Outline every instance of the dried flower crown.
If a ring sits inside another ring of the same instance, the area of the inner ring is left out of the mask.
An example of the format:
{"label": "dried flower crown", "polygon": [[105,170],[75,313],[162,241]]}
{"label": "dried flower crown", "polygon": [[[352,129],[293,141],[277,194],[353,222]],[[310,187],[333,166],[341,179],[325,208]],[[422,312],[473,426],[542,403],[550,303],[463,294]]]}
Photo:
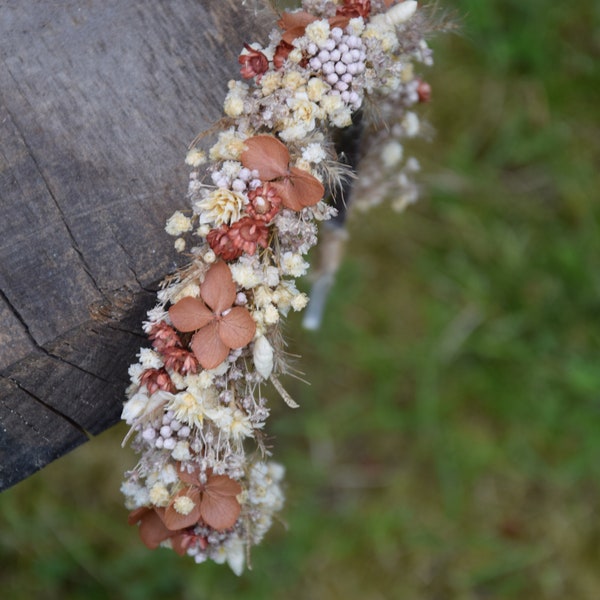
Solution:
{"label": "dried flower crown", "polygon": [[[199,240],[191,250],[192,263],[166,280],[144,326],[153,349],[143,348],[129,371],[131,381],[122,417],[131,427],[132,445],[141,457],[136,467],[127,473],[122,487],[132,524],[138,523],[141,539],[150,549],[164,544],[199,561],[227,562],[237,574],[242,572],[250,546],[261,540],[283,502],[281,465],[268,461],[262,431],[270,411],[261,391],[270,380],[290,406],[297,406],[285,392],[277,376],[287,373],[279,322],[291,310],[302,310],[309,300],[293,282],[309,268],[303,257],[317,241],[317,222],[333,218],[337,210],[323,198],[341,185],[341,178],[349,169],[340,163],[331,136],[334,129],[347,128],[364,113],[368,123],[370,105],[378,107],[377,117],[389,120],[391,126],[374,130],[370,137],[382,152],[377,154],[378,170],[396,173],[392,185],[370,184],[367,204],[376,202],[394,188],[399,195],[396,205],[402,208],[417,197],[409,175],[418,168],[413,158],[404,162],[400,138],[416,136],[420,123],[409,107],[425,99],[429,88],[414,75],[413,62],[431,63],[431,54],[423,38],[428,22],[413,0],[303,0],[302,9],[282,14],[267,46],[246,43],[239,59],[242,77],[250,82],[231,81],[224,106],[226,124],[207,154],[193,147],[186,160],[193,168],[189,189],[193,216],[177,212],[167,222],[167,232],[177,236],[176,247],[182,252],[186,243],[182,235],[193,230]],[[354,187],[368,184],[368,172]]]}

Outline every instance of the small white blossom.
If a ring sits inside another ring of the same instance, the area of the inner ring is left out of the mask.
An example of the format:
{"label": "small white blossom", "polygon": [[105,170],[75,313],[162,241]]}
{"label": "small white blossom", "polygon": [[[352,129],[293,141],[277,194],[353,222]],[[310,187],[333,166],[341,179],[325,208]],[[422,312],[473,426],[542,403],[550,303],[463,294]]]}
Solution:
{"label": "small white blossom", "polygon": [[167,221],[165,228],[165,230],[169,235],[178,236],[184,233],[192,230],[193,226],[190,218],[186,216],[180,211],[176,211]]}

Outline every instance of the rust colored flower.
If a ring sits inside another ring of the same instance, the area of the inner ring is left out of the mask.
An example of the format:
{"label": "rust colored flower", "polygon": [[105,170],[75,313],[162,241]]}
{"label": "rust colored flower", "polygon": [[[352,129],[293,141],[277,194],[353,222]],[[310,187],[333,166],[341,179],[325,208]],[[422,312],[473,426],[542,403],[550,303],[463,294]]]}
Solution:
{"label": "rust colored flower", "polygon": [[241,161],[244,167],[258,171],[261,180],[266,181],[281,199],[284,206],[296,211],[301,211],[304,207],[316,205],[322,198],[324,194],[324,187],[316,178],[309,173],[298,168],[289,166],[290,156],[287,147],[273,136],[265,135],[258,135],[244,141],[247,148],[241,155]]}
{"label": "rust colored flower", "polygon": [[165,368],[155,369],[155,368],[145,369],[140,378],[140,384],[146,387],[150,396],[159,389],[173,393],[177,390],[176,389],[170,377]]}
{"label": "rust colored flower", "polygon": [[248,193],[249,203],[246,208],[250,216],[257,221],[263,221],[268,224],[279,211],[282,201],[273,187],[268,183]]}
{"label": "rust colored flower", "polygon": [[241,76],[247,79],[258,76],[257,81],[259,81],[262,74],[266,72],[268,68],[268,58],[261,52],[252,48],[249,44],[244,44],[244,48],[247,50],[248,54],[240,54],[238,61],[242,66],[241,71]]}
{"label": "rust colored flower", "polygon": [[163,355],[165,367],[173,370],[183,375],[190,373],[194,374],[197,373],[199,364],[194,354],[182,348],[170,347],[163,351]]}
{"label": "rust colored flower", "polygon": [[162,541],[170,539],[172,547],[179,555],[183,556],[192,545],[197,544],[204,550],[209,545],[205,538],[194,534],[193,527],[172,531],[164,523],[165,508],[157,508],[141,507],[131,512],[128,517],[128,524],[133,525],[140,522],[139,533],[143,543],[150,549],[154,549],[158,547]]}
{"label": "rust colored flower", "polygon": [[212,250],[225,261],[231,261],[241,256],[243,250],[233,244],[233,239],[228,236],[230,227],[225,224],[220,227],[210,231],[207,236],[207,240]]}
{"label": "rust colored flower", "polygon": [[203,369],[213,369],[226,359],[230,350],[245,347],[253,338],[257,327],[247,308],[233,305],[236,297],[236,287],[229,268],[224,262],[220,261],[210,267],[200,288],[201,299],[189,296],[181,299],[169,309],[169,316],[176,329],[183,332],[195,332],[190,343],[190,348]]}
{"label": "rust colored flower", "polygon": [[426,103],[430,101],[431,97],[431,85],[424,81],[419,80],[417,88],[417,92],[420,103]]}
{"label": "rust colored flower", "polygon": [[257,244],[266,249],[268,242],[268,230],[264,221],[256,220],[250,217],[244,217],[230,226],[224,225],[217,229],[210,232],[207,236],[207,241],[215,253],[227,261],[233,260],[245,253],[252,255],[256,252]]}
{"label": "rust colored flower", "polygon": [[282,40],[276,47],[273,59],[273,63],[276,69],[281,69],[283,66],[285,61],[292,50],[293,50],[294,46],[286,41]]}
{"label": "rust colored flower", "polygon": [[340,15],[352,18],[361,17],[366,18],[369,16],[371,9],[371,0],[344,0],[344,6],[338,8],[335,15]]}
{"label": "rust colored flower", "polygon": [[149,338],[152,342],[153,347],[159,352],[163,353],[166,349],[174,347],[181,347],[181,342],[177,333],[173,328],[163,321],[161,321],[153,326],[149,334]]}

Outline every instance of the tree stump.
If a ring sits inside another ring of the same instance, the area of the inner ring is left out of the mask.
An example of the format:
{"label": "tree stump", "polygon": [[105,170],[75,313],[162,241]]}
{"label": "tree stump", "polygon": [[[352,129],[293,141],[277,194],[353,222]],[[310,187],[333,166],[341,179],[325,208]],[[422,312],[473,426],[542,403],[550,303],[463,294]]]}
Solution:
{"label": "tree stump", "polygon": [[12,485],[118,421],[128,377],[127,370],[144,338],[140,327],[146,311],[153,305],[157,283],[186,259],[175,253],[172,240],[164,231],[164,222],[173,211],[186,205],[187,169],[183,162],[187,145],[198,133],[220,117],[228,79],[239,74],[237,57],[244,41],[257,39],[257,24],[232,0],[127,0],[62,0],[50,3],[27,0],[7,0],[0,10],[0,396],[0,490]]}

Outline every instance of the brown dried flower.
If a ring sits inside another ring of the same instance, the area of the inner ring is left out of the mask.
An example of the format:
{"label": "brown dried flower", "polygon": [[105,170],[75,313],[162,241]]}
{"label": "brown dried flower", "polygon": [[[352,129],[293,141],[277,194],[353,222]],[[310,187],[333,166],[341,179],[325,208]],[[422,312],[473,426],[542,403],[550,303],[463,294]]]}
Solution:
{"label": "brown dried flower", "polygon": [[227,261],[233,260],[245,253],[253,255],[259,245],[265,249],[268,245],[268,229],[263,221],[256,220],[250,217],[244,217],[230,226],[224,225],[217,229],[210,232],[207,236],[207,241],[215,253]]}
{"label": "brown dried flower", "polygon": [[140,378],[140,384],[146,387],[150,396],[159,389],[173,393],[177,390],[176,389],[170,377],[165,368],[155,369],[155,368],[145,369]]}
{"label": "brown dried flower", "polygon": [[259,81],[262,74],[266,72],[268,68],[268,59],[263,53],[253,48],[247,44],[244,44],[244,48],[247,50],[247,54],[240,54],[238,61],[242,66],[241,71],[241,76],[247,79],[257,76],[257,81]]}
{"label": "brown dried flower", "polygon": [[247,207],[248,214],[254,219],[258,221],[263,221],[268,224],[275,216],[279,212],[282,202],[281,198],[277,195],[277,191],[268,183],[248,193],[249,203]]}
{"label": "brown dried flower", "polygon": [[190,346],[197,360],[204,369],[213,369],[225,360],[231,349],[241,348],[250,343],[256,330],[256,325],[247,309],[240,306],[233,306],[236,298],[236,287],[229,268],[224,262],[218,261],[208,271],[200,288],[201,299],[189,296],[183,298],[169,309],[169,315],[175,327],[182,332],[195,332],[190,342]]}
{"label": "brown dried flower", "polygon": [[299,211],[305,207],[316,205],[324,196],[324,187],[316,178],[306,171],[298,168],[289,166],[290,155],[286,146],[274,137],[269,135],[258,135],[245,140],[244,143],[247,149],[241,154],[241,161],[244,167],[258,171],[261,180],[270,182],[270,186],[274,189],[284,205],[292,210]]}
{"label": "brown dried flower", "polygon": [[361,17],[366,18],[369,16],[371,9],[371,0],[344,0],[344,6],[338,8],[335,15],[340,15],[352,18]]}

